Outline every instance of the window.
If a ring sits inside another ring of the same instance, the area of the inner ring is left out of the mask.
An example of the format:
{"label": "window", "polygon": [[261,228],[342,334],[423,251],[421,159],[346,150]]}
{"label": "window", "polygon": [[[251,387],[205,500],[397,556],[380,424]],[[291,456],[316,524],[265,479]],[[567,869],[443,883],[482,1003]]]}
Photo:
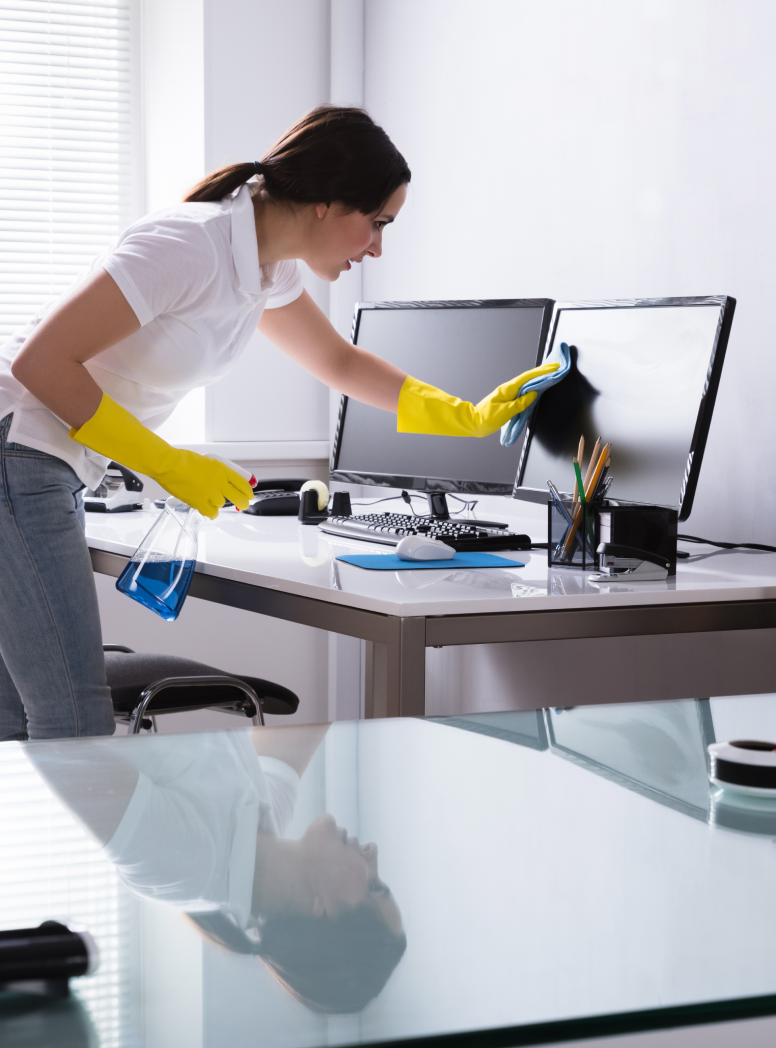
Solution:
{"label": "window", "polygon": [[133,139],[135,65],[133,46],[133,0],[0,0],[0,339],[30,318],[41,303],[65,290],[89,262],[137,215],[134,190],[139,181],[135,169]]}

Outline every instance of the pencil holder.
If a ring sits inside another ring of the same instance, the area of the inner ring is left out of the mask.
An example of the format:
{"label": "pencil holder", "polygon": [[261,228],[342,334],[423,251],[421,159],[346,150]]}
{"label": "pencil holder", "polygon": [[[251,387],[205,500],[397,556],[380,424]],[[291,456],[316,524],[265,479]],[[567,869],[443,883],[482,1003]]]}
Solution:
{"label": "pencil holder", "polygon": [[548,505],[548,565],[556,567],[560,566],[577,568],[585,570],[595,570],[597,564],[596,549],[598,544],[597,531],[598,527],[597,508],[573,500],[572,496],[560,494],[560,499],[554,495]]}

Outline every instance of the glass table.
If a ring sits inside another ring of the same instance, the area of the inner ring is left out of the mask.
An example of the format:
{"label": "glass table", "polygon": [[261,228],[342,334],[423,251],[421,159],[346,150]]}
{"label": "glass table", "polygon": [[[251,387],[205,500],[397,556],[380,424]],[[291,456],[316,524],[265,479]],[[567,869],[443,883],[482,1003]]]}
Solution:
{"label": "glass table", "polygon": [[72,981],[71,998],[47,1003],[30,995],[0,993],[1,1045],[279,1048],[434,1041],[503,1048],[776,1014],[776,800],[755,800],[714,788],[707,779],[706,746],[715,739],[776,738],[776,695],[542,710],[437,719],[407,719],[192,734],[6,744],[0,748],[0,928],[29,927],[51,918],[88,926],[102,954],[96,974]]}

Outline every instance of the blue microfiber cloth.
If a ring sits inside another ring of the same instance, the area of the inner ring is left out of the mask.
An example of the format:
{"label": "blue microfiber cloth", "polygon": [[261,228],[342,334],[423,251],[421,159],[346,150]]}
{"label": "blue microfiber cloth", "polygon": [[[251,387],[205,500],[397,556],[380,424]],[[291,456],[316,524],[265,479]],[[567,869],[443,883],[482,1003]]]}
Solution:
{"label": "blue microfiber cloth", "polygon": [[418,561],[406,561],[393,554],[349,555],[337,556],[336,560],[343,561],[359,567],[374,570],[387,570],[434,569],[483,568],[494,567],[523,568],[524,563],[482,552],[457,552],[453,558],[444,560]]}
{"label": "blue microfiber cloth", "polygon": [[515,443],[523,431],[531,417],[543,392],[560,382],[569,372],[571,365],[571,358],[569,346],[564,342],[555,347],[543,363],[557,363],[561,365],[556,372],[529,380],[520,388],[518,396],[531,392],[537,392],[537,397],[530,406],[511,418],[502,428],[500,441],[502,446],[510,447]]}

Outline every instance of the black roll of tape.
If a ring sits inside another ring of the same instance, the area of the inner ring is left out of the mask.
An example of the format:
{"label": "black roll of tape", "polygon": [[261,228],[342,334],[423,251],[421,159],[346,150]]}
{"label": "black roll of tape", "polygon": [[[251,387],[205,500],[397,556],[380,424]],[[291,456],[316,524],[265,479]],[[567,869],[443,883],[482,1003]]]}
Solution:
{"label": "black roll of tape", "polygon": [[729,742],[715,743],[708,746],[710,760],[710,779],[715,785],[761,796],[776,796],[776,743],[754,740],[738,740]]}
{"label": "black roll of tape", "polygon": [[66,985],[69,978],[90,974],[98,967],[98,951],[90,934],[84,930],[75,931],[56,921],[46,921],[36,928],[14,929],[0,932],[0,989],[20,987],[24,984],[39,982],[52,987]]}

